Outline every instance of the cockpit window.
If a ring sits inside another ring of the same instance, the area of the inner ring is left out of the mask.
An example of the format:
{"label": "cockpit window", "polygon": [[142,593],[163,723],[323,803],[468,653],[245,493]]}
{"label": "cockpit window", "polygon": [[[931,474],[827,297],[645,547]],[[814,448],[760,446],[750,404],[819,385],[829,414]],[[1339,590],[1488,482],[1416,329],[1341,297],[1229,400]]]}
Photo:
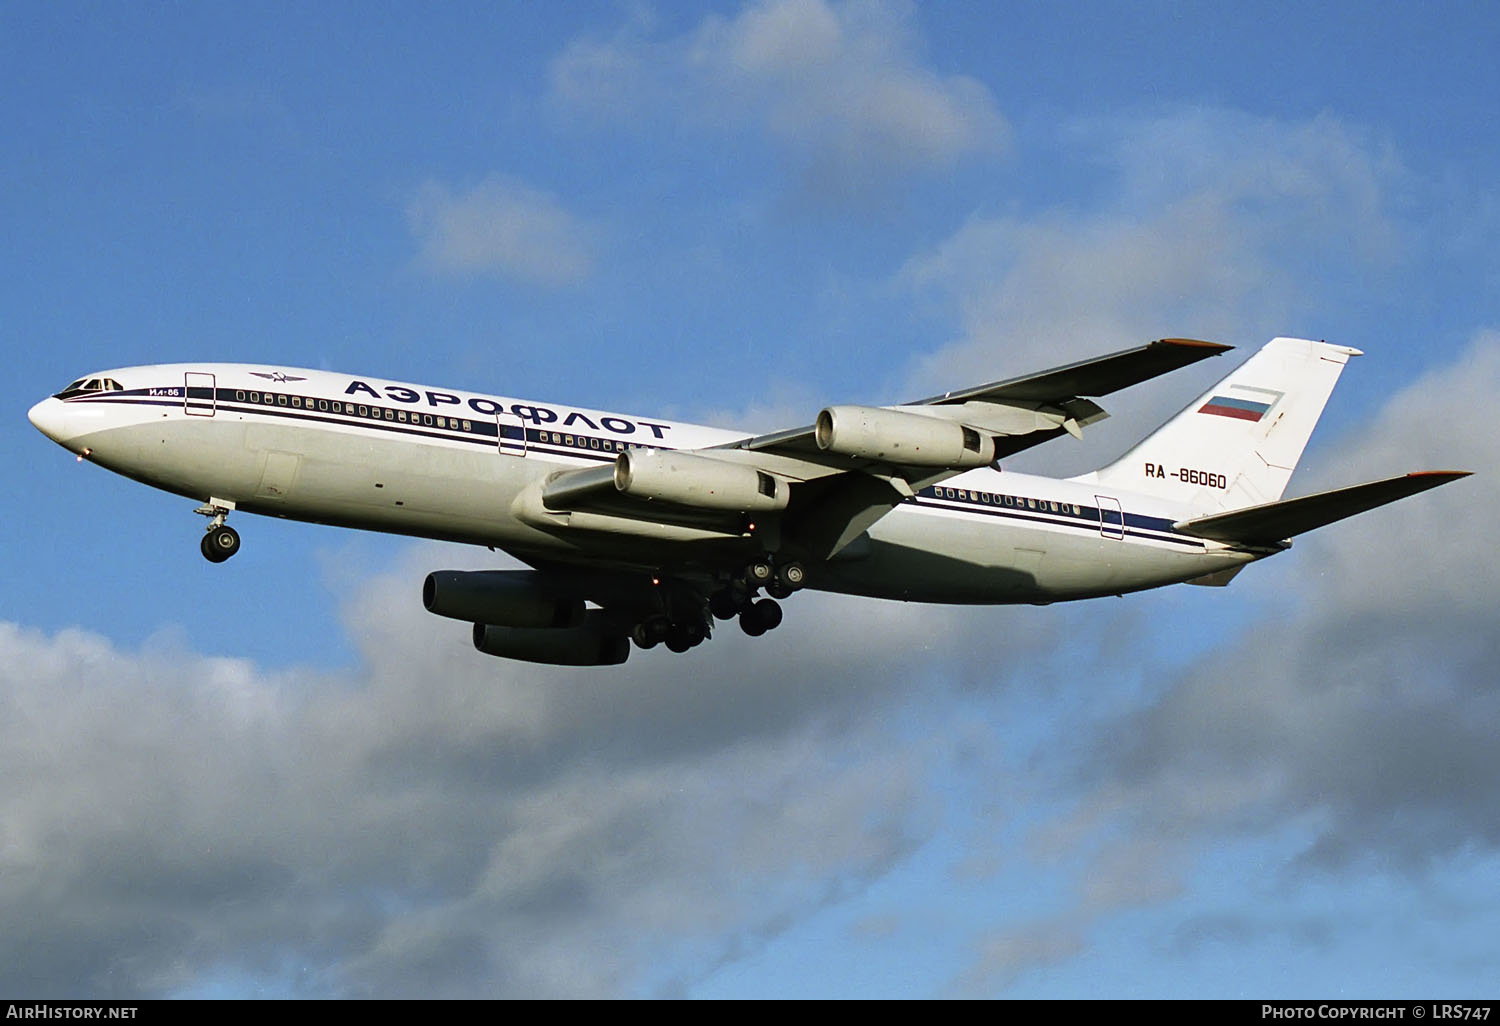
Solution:
{"label": "cockpit window", "polygon": [[104,391],[123,391],[123,387],[115,379],[94,377],[85,379],[77,379],[56,395],[57,398],[69,398],[82,394]]}

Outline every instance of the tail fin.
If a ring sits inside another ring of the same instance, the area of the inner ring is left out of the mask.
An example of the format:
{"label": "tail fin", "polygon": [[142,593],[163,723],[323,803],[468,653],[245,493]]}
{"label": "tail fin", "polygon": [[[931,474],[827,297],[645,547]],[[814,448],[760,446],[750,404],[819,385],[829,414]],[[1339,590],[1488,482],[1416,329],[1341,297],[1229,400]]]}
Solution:
{"label": "tail fin", "polygon": [[1280,498],[1349,356],[1361,355],[1358,349],[1307,340],[1278,337],[1118,460],[1082,479],[1176,501],[1205,512],[1235,509],[1272,502]]}

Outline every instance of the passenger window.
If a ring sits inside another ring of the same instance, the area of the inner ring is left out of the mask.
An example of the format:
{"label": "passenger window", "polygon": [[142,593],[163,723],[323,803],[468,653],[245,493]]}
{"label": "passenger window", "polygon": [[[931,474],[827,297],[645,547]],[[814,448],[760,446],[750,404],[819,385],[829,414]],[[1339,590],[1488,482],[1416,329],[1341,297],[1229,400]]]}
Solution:
{"label": "passenger window", "polygon": [[277,401],[278,405],[283,406],[287,406],[287,396],[284,394],[277,394]]}
{"label": "passenger window", "polygon": [[245,401],[246,395],[244,391],[238,390],[235,393],[237,401]]}
{"label": "passenger window", "polygon": [[291,405],[295,408],[301,408],[301,398],[298,396],[291,396]]}

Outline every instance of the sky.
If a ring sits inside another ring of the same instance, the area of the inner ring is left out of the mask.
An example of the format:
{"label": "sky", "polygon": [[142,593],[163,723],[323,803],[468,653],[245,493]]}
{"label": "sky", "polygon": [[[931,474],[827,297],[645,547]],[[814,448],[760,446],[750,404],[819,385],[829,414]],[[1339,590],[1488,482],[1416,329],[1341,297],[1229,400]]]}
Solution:
{"label": "sky", "polygon": [[[1500,976],[1500,681],[1499,437],[1483,425],[1500,383],[1499,14],[1492,3],[871,3],[95,4],[0,4],[0,344],[11,383],[0,435],[7,499],[0,559],[0,993],[31,997],[1445,997],[1484,994]],[[782,628],[759,640],[729,630],[682,657],[657,649],[610,669],[548,668],[487,658],[418,601],[427,570],[512,565],[481,549],[241,517],[242,552],[221,566],[202,560],[194,504],[77,462],[26,423],[27,407],[92,369],[174,361],[266,361],[764,431],[807,424],[829,402],[893,403],[1178,335],[1227,342],[1238,352],[1110,397],[1108,422],[1025,453],[1010,466],[1065,476],[1108,462],[1269,337],[1314,337],[1358,348],[1289,489],[1295,495],[1416,469],[1466,469],[1475,477],[1310,535],[1222,589],[1186,588],[1046,607],[953,608],[799,593]]]}

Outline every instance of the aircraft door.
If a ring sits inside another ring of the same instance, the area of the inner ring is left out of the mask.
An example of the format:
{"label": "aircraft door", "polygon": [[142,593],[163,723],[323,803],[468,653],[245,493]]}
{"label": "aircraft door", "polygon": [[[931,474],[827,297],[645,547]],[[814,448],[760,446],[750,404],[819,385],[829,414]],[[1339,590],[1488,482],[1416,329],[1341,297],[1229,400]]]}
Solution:
{"label": "aircraft door", "polygon": [[210,373],[189,372],[185,374],[184,395],[184,413],[191,416],[213,417],[216,409],[215,389],[216,385],[215,375]]}
{"label": "aircraft door", "polygon": [[527,441],[524,421],[514,413],[502,412],[496,414],[497,450],[503,455],[524,457],[527,452]]}
{"label": "aircraft door", "polygon": [[1100,516],[1100,532],[1103,537],[1118,540],[1122,540],[1124,536],[1124,523],[1123,514],[1120,502],[1116,498],[1096,495]]}

